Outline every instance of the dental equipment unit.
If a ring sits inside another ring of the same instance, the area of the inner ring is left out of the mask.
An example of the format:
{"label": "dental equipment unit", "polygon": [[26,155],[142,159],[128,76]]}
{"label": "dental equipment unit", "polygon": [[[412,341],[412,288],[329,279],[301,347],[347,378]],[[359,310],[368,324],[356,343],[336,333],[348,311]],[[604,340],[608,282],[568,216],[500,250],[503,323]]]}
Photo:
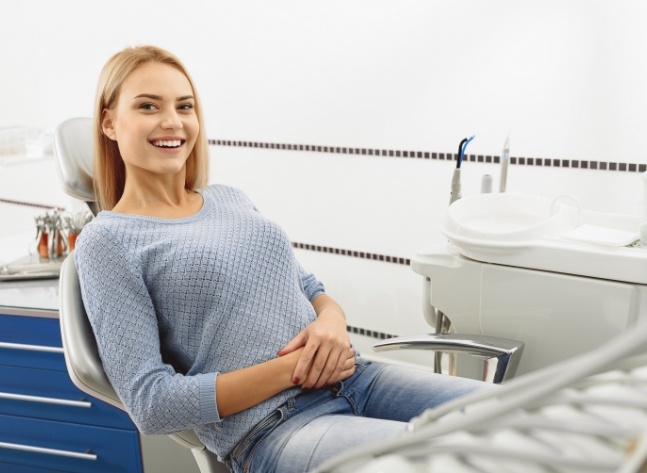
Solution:
{"label": "dental equipment unit", "polygon": [[[436,326],[439,312],[445,319],[444,331],[451,333],[469,333],[520,340],[525,343],[524,353],[517,374],[529,372],[589,351],[616,336],[631,330],[647,313],[647,253],[635,243],[640,237],[638,217],[581,210],[578,200],[571,196],[559,196],[553,199],[517,193],[496,193],[465,196],[450,207],[442,230],[449,242],[422,250],[412,258],[412,269],[423,277],[425,317],[432,326]],[[469,368],[470,360],[458,359],[456,374],[471,376],[479,367]]]}

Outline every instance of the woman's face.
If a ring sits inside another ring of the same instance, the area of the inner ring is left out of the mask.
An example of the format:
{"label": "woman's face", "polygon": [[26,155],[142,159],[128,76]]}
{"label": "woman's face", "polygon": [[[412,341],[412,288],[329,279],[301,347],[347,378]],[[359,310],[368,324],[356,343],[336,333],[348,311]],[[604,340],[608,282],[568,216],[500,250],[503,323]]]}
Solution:
{"label": "woman's face", "polygon": [[102,127],[105,134],[117,143],[129,177],[144,177],[176,175],[182,171],[195,143],[199,129],[199,124],[195,109],[195,100],[190,82],[182,72],[166,64],[152,62],[139,66],[123,82],[115,105],[103,112]]}

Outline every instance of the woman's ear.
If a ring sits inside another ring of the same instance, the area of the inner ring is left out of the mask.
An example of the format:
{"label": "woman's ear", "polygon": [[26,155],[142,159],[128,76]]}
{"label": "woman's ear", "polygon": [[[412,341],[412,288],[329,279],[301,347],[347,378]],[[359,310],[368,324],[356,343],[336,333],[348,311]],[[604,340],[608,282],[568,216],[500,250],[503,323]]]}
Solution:
{"label": "woman's ear", "polygon": [[116,135],[114,127],[114,121],[112,111],[113,110],[105,109],[102,112],[101,120],[101,124],[103,132],[107,137],[116,142]]}

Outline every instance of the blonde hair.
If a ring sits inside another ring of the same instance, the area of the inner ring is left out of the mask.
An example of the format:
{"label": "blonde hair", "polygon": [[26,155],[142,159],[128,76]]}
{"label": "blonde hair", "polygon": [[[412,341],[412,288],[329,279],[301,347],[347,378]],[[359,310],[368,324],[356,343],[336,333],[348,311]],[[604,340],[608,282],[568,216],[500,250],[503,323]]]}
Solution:
{"label": "blonde hair", "polygon": [[124,49],[111,57],[105,65],[99,77],[94,110],[94,189],[99,210],[111,210],[123,195],[126,176],[125,166],[120,154],[117,143],[106,136],[102,128],[103,111],[114,106],[118,98],[122,84],[131,73],[143,64],[154,62],[172,66],[186,76],[192,88],[195,101],[195,111],[200,126],[196,142],[186,163],[185,189],[196,190],[205,186],[208,178],[208,144],[204,130],[201,104],[194,84],[184,66],[178,58],[165,50],[154,46],[140,46]]}

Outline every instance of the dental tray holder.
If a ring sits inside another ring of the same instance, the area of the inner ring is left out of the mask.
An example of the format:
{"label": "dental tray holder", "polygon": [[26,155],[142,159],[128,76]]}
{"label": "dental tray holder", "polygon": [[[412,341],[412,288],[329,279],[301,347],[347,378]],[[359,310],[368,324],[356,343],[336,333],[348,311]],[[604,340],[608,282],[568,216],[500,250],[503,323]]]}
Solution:
{"label": "dental tray holder", "polygon": [[54,279],[59,277],[61,266],[64,258],[59,258],[52,260],[40,257],[38,254],[33,254],[21,258],[6,265],[0,267],[0,281],[32,280],[35,279]]}
{"label": "dental tray holder", "polygon": [[639,245],[639,220],[637,216],[584,211],[575,197],[568,195],[561,195],[553,199],[518,193],[499,193],[467,196],[455,202],[449,207],[442,232],[464,257],[479,261],[490,263],[643,284],[647,284],[647,250]]}

